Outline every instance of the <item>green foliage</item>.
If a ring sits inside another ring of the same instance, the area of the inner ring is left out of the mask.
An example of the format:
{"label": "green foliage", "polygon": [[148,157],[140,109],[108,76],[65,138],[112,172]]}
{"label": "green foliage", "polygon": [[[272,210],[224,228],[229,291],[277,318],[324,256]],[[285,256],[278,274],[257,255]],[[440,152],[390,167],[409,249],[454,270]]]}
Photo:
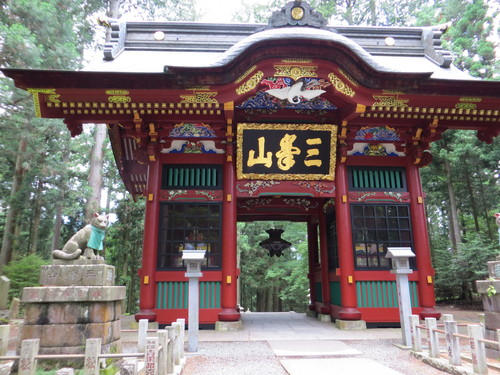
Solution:
{"label": "green foliage", "polygon": [[[309,286],[307,277],[308,269],[307,244],[307,232],[305,223],[267,222],[247,222],[238,224],[239,232],[238,246],[240,254],[241,268],[241,290],[243,307],[252,311],[294,311],[301,312],[305,311],[308,301]],[[259,246],[260,242],[268,238],[268,234],[264,231],[271,228],[281,228],[285,230],[281,237],[292,243],[292,247],[284,251],[283,256],[279,257],[269,257],[268,252]]]}
{"label": "green foliage", "polygon": [[9,297],[20,297],[23,288],[35,286],[39,286],[39,279],[41,266],[49,264],[49,262],[36,255],[28,255],[30,256],[23,257],[17,260],[13,261],[8,265],[4,267],[4,275],[10,279],[10,284]]}
{"label": "green foliage", "polygon": [[132,314],[137,312],[137,303],[139,296],[139,289],[140,285],[139,278],[137,273],[142,261],[142,247],[144,224],[144,199],[134,203],[130,198],[125,198],[119,202],[116,210],[117,222],[111,225],[108,231],[106,239],[106,258],[109,263],[115,265],[116,271],[117,285],[123,285],[127,287],[127,291],[126,312]]}
{"label": "green foliage", "polygon": [[436,295],[438,299],[448,300],[459,299],[472,299],[472,295],[475,289],[475,281],[485,279],[488,273],[487,268],[487,262],[494,259],[498,252],[498,248],[487,239],[475,233],[471,233],[464,241],[455,252],[448,248],[440,248],[434,249],[434,265],[436,270],[435,285]]}

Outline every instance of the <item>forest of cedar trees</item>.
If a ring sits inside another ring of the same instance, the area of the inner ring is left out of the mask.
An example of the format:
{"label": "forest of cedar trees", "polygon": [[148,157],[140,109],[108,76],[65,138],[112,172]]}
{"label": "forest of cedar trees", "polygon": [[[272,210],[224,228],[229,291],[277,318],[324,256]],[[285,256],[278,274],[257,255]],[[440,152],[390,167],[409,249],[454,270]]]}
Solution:
{"label": "forest of cedar trees", "polygon": [[[86,224],[86,219],[95,211],[109,213],[112,220],[105,242],[106,262],[116,267],[117,285],[127,285],[126,313],[135,313],[138,308],[139,281],[137,271],[141,264],[142,231],[144,215],[144,201],[135,202],[125,190],[118,175],[110,149],[105,125],[87,124],[82,135],[72,139],[62,121],[35,118],[31,95],[14,87],[12,81],[0,75],[0,272],[11,279],[11,296],[18,296],[23,287],[38,284],[39,265],[49,263],[52,250],[61,247],[69,237]],[[500,210],[500,136],[491,145],[480,142],[472,131],[448,131],[432,145],[433,163],[421,170],[433,261],[436,272],[435,281],[437,300],[475,300],[474,280],[486,278],[486,263],[500,253],[499,239],[494,214]],[[100,56],[107,30],[96,23],[98,17],[118,18],[126,14],[133,15],[139,20],[198,21],[204,15],[197,0],[83,0],[78,2],[63,0],[0,0],[0,67],[74,70],[86,65],[89,56]],[[474,76],[492,80],[500,80],[500,67],[498,46],[500,7],[496,1],[474,0],[311,0],[309,4],[322,13],[333,25],[424,26],[449,23],[450,27],[444,37],[447,49],[452,51],[455,65]],[[300,223],[244,222],[238,224],[239,234],[238,244],[241,263],[241,305],[246,311],[304,311],[308,303],[306,224]],[[266,22],[272,12],[285,5],[285,0],[262,0],[240,6],[233,16],[234,22]],[[257,244],[268,237],[264,231],[272,227],[286,229],[282,237],[293,244],[281,258],[269,258]]]}

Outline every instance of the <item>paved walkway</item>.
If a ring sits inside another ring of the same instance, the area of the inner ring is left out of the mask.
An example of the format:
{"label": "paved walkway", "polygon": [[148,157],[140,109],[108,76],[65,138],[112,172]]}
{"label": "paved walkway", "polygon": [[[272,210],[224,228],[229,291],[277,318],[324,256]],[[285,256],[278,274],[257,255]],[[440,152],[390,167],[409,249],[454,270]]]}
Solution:
{"label": "paved walkway", "polygon": [[338,330],[333,323],[324,322],[296,313],[242,313],[243,330],[224,332],[209,330],[201,330],[199,334],[199,351],[195,353],[187,353],[188,359],[183,375],[209,374],[214,375],[300,375],[316,373],[331,373],[355,375],[365,375],[368,371],[369,375],[436,375],[445,373],[424,364],[410,355],[409,351],[396,346],[402,343],[401,330],[388,328],[357,331],[348,331]]}

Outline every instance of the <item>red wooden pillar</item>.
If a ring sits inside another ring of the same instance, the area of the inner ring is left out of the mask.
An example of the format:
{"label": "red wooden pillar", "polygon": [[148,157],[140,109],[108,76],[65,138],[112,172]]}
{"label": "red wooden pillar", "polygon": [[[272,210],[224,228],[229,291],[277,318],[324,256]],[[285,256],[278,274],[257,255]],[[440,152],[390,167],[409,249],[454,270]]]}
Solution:
{"label": "red wooden pillar", "polygon": [[328,257],[327,232],[326,215],[322,212],[319,216],[320,242],[320,254],[321,274],[322,296],[323,306],[321,307],[319,312],[322,314],[330,314],[330,308],[331,298],[330,289],[329,272]]}
{"label": "red wooden pillar", "polygon": [[340,274],[341,300],[342,307],[339,313],[340,320],[361,320],[361,313],[357,308],[356,284],[354,278],[354,260],[352,238],[352,231],[350,211],[350,207],[348,201],[348,186],[347,167],[345,163],[338,163],[336,170],[336,196],[335,200],[336,214],[337,240],[339,259]]}
{"label": "red wooden pillar", "polygon": [[233,146],[229,143],[226,148],[226,160],[224,164],[223,183],[222,226],[222,271],[221,294],[221,304],[222,310],[218,315],[219,321],[238,321],[240,318],[240,314],[236,309],[237,301],[237,213],[235,187],[235,172],[233,160]]}
{"label": "red wooden pillar", "polygon": [[149,161],[148,174],[148,178],[146,194],[145,222],[144,227],[143,244],[142,267],[139,271],[140,283],[140,310],[135,316],[135,320],[146,319],[152,321],[156,321],[157,315],[153,310],[155,307],[155,299],[156,287],[155,276],[157,257],[159,214],[159,195],[161,176],[161,164],[159,160]]}
{"label": "red wooden pillar", "polygon": [[316,285],[315,274],[315,266],[318,262],[318,238],[317,223],[315,222],[313,217],[309,217],[307,224],[308,246],[308,265],[309,271],[308,275],[309,283],[310,297],[311,303],[309,306],[309,310],[315,311],[315,302],[317,301],[316,290],[315,283]]}
{"label": "red wooden pillar", "polygon": [[427,231],[425,210],[418,166],[409,163],[407,170],[408,189],[410,193],[410,206],[412,221],[412,226],[414,250],[418,272],[419,305],[424,309],[420,312],[421,319],[432,317],[439,319],[441,314],[434,309],[435,303],[435,296],[433,278],[435,273],[432,267],[429,242],[428,233]]}

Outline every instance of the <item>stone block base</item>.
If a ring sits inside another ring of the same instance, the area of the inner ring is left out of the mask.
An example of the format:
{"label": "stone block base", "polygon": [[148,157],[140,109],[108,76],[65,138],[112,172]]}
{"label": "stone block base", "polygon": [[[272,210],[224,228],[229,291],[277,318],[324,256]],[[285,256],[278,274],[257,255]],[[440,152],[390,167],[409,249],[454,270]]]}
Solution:
{"label": "stone block base", "polygon": [[320,321],[325,322],[331,322],[332,320],[331,321],[331,316],[328,314],[318,314],[317,317]]}
{"label": "stone block base", "polygon": [[114,286],[115,278],[115,268],[112,266],[104,264],[67,265],[52,265],[41,266],[40,284],[46,286],[71,286],[75,285],[80,286]]}
{"label": "stone block base", "polygon": [[239,331],[243,329],[243,325],[241,320],[237,321],[233,321],[231,322],[223,321],[217,321],[215,324],[215,330],[218,331]]}
{"label": "stone block base", "polygon": [[311,317],[316,318],[317,316],[317,315],[316,311],[308,310],[307,309],[306,315],[307,317]]}
{"label": "stone block base", "polygon": [[[114,286],[114,267],[93,262],[79,265],[54,265],[42,267],[41,276],[41,282],[44,286],[23,288],[22,300],[25,310],[25,318],[19,334],[19,345],[25,339],[39,339],[39,354],[85,354],[86,339],[93,338],[101,338],[102,353],[121,352],[121,326],[122,302],[125,298],[126,288],[122,286]],[[65,361],[58,361],[58,366],[71,365],[72,360]]]}
{"label": "stone block base", "polygon": [[338,329],[345,330],[363,330],[367,329],[366,322],[367,321],[361,320],[355,320],[351,321],[347,320],[342,320],[338,319],[335,321],[335,325]]}

